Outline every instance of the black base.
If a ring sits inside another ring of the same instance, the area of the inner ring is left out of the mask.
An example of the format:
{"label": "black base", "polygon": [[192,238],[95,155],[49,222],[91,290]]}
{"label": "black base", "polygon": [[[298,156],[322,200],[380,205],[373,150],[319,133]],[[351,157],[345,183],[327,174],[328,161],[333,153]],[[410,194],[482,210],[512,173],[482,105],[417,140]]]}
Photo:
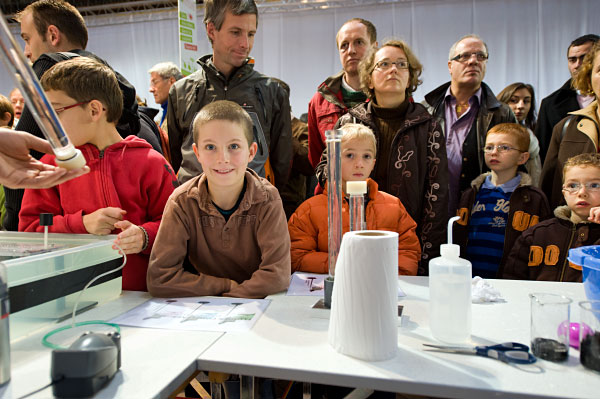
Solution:
{"label": "black base", "polygon": [[334,282],[334,281],[333,277],[327,277],[324,281],[324,307],[328,309],[332,308],[331,307],[331,300]]}

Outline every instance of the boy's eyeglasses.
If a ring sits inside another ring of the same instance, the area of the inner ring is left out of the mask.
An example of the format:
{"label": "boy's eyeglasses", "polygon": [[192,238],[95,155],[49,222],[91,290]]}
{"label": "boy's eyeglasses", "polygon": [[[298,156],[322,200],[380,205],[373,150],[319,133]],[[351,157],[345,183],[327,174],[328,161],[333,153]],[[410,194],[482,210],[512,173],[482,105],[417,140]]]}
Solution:
{"label": "boy's eyeglasses", "polygon": [[464,63],[470,60],[473,55],[475,55],[477,60],[477,61],[482,62],[486,61],[488,59],[488,55],[482,52],[477,52],[469,53],[471,52],[467,52],[456,55],[455,57],[451,58],[451,61],[456,61],[462,63]]}
{"label": "boy's eyeglasses", "polygon": [[58,114],[59,114],[66,110],[79,106],[84,105],[90,102],[91,101],[83,101],[85,102],[81,102],[68,106],[57,108],[54,109],[57,115]]}
{"label": "boy's eyeglasses", "polygon": [[483,149],[484,153],[488,154],[493,152],[496,149],[498,153],[504,153],[509,151],[514,150],[521,152],[526,152],[515,148],[511,147],[507,145],[495,145],[497,146],[490,145],[486,145]]}
{"label": "boy's eyeglasses", "polygon": [[390,69],[394,64],[398,70],[403,69],[408,69],[409,65],[408,61],[402,60],[397,61],[395,62],[384,60],[385,61],[380,61],[376,63],[374,69],[378,69],[382,71],[386,71]]}
{"label": "boy's eyeglasses", "polygon": [[573,183],[568,183],[564,185],[563,184],[562,190],[565,191],[569,192],[570,194],[574,194],[578,192],[579,192],[582,187],[585,187],[586,191],[591,192],[599,192],[600,190],[600,182],[590,182],[583,184],[576,182],[571,182]]}

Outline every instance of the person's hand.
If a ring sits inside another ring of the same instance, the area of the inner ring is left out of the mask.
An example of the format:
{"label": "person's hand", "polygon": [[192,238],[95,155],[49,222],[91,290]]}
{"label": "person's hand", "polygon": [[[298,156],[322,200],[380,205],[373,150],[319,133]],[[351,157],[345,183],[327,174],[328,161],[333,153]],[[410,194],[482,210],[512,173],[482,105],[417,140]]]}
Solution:
{"label": "person's hand", "polygon": [[594,207],[590,209],[590,213],[588,219],[590,221],[596,223],[600,223],[600,207]]}
{"label": "person's hand", "polygon": [[[145,236],[140,227],[126,220],[115,222],[114,227],[123,230],[118,235],[114,242],[117,246],[118,245],[125,254],[135,254],[141,252],[145,241]],[[113,249],[117,249],[115,246]]]}
{"label": "person's hand", "polygon": [[229,291],[231,291],[238,287],[240,285],[234,280],[230,280],[231,283]]}
{"label": "person's hand", "polygon": [[47,188],[64,182],[89,172],[89,167],[85,166],[81,169],[68,171],[66,169],[51,165],[45,164],[34,158],[29,153],[31,149],[46,153],[52,153],[52,149],[49,143],[28,133],[14,131],[10,129],[0,128],[0,183],[10,188]]}
{"label": "person's hand", "polygon": [[99,209],[87,215],[83,215],[83,223],[85,228],[88,233],[98,235],[108,235],[115,227],[115,223],[123,220],[123,216],[127,211],[114,207],[108,207]]}

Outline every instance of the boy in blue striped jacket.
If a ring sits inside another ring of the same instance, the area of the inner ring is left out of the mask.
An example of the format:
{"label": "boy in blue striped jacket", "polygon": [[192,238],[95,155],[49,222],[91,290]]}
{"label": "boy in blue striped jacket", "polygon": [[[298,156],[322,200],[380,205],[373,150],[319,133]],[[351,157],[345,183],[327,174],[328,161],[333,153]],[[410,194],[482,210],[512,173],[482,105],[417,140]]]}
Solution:
{"label": "boy in blue striped jacket", "polygon": [[471,182],[471,187],[462,193],[457,213],[461,218],[455,226],[454,231],[457,242],[461,247],[461,254],[472,262],[473,274],[486,278],[501,277],[503,261],[521,232],[550,216],[551,211],[546,198],[542,191],[532,185],[531,177],[526,173],[518,171],[520,165],[524,164],[528,161],[529,134],[525,128],[516,123],[503,123],[495,126],[487,132],[484,150],[485,163],[491,171],[481,175]]}

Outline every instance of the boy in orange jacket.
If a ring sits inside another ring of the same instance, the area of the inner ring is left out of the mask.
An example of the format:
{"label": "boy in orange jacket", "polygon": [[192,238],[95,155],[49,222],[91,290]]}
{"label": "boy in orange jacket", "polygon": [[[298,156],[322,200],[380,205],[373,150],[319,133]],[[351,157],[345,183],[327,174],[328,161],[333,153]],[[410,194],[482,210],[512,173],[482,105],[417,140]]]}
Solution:
{"label": "boy in orange jacket", "polygon": [[[368,190],[365,201],[365,214],[367,229],[393,231],[399,233],[398,258],[399,275],[416,275],[421,249],[416,233],[416,224],[407,212],[399,199],[378,189],[378,185],[369,176],[375,164],[376,140],[372,130],[362,124],[347,124],[342,127],[343,134],[341,142],[342,166],[342,188],[346,197],[346,181],[367,181]],[[290,218],[288,225],[291,242],[291,251],[292,271],[300,271],[316,273],[328,273],[328,238],[327,197],[326,193],[317,195],[305,201]],[[349,231],[349,209],[348,202],[345,198],[342,207],[342,225],[344,233]]]}

